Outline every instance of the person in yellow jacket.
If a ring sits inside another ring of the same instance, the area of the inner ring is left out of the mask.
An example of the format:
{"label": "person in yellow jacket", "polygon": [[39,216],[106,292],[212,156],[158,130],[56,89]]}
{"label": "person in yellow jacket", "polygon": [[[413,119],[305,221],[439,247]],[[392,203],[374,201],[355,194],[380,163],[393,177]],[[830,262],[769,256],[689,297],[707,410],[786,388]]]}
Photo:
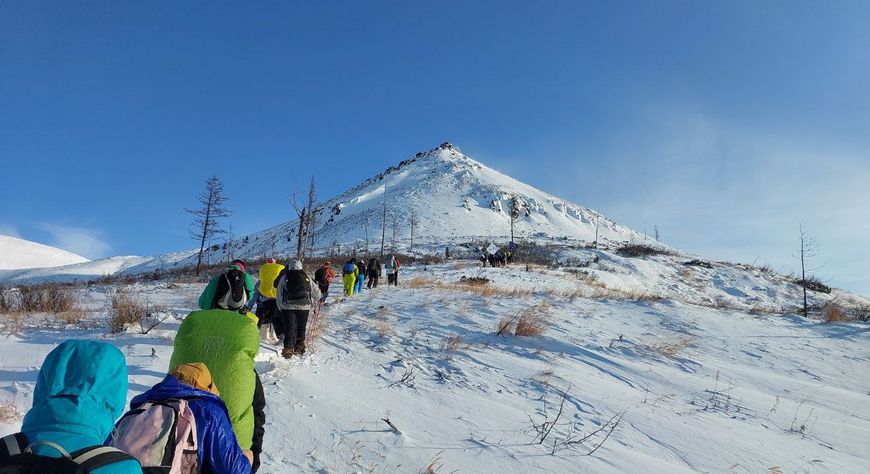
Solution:
{"label": "person in yellow jacket", "polygon": [[270,334],[275,334],[275,330],[269,331],[270,327],[274,328],[272,321],[277,312],[276,297],[276,286],[279,274],[285,267],[277,262],[275,258],[268,258],[265,263],[259,268],[259,279],[253,296],[247,304],[249,312],[253,309],[256,304],[256,315],[259,321],[258,326],[260,333],[261,339],[270,339]]}
{"label": "person in yellow jacket", "polygon": [[359,270],[356,264],[356,259],[354,257],[343,265],[343,279],[345,294],[347,296],[352,296],[354,292],[354,287]]}

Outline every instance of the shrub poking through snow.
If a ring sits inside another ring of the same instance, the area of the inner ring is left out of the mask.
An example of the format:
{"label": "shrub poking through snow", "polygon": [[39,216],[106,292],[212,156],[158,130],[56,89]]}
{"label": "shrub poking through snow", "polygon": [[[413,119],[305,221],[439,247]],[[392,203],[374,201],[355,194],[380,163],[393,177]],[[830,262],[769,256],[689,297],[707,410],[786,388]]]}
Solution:
{"label": "shrub poking through snow", "polygon": [[142,325],[148,313],[148,309],[145,305],[136,301],[130,294],[119,290],[109,295],[109,299],[111,308],[109,314],[111,333],[117,333],[125,331],[128,326],[136,324]]}
{"label": "shrub poking through snow", "polygon": [[503,316],[499,322],[496,327],[496,335],[505,335],[513,333],[515,322],[515,317],[511,316]]}
{"label": "shrub poking through snow", "polygon": [[647,245],[639,244],[627,244],[617,249],[617,253],[625,257],[645,257],[657,255],[665,255],[670,254],[666,250]]}
{"label": "shrub poking through snow", "polygon": [[487,284],[491,281],[487,278],[483,277],[468,277],[462,276],[459,280],[463,283],[470,286],[482,286]]}
{"label": "shrub poking through snow", "polygon": [[798,279],[794,281],[797,285],[805,287],[808,290],[821,293],[828,294],[832,293],[832,289],[820,280],[818,278],[810,276],[804,280]]}
{"label": "shrub poking through snow", "polygon": [[847,320],[847,318],[841,306],[835,303],[833,303],[826,306],[823,312],[824,314],[825,322],[830,323],[843,322]]}
{"label": "shrub poking through snow", "polygon": [[460,335],[456,334],[451,334],[453,335],[446,336],[441,342],[440,346],[443,351],[454,351],[462,349],[469,347],[468,346]]}
{"label": "shrub poking through snow", "polygon": [[531,307],[520,313],[516,320],[514,331],[514,336],[538,336],[544,333],[547,327],[547,318],[549,306],[546,302],[543,302]]}
{"label": "shrub poking through snow", "polygon": [[696,266],[711,269],[713,268],[713,266],[710,262],[697,259],[694,259],[684,263],[684,265],[689,266]]}
{"label": "shrub poking through snow", "polygon": [[0,422],[7,424],[16,424],[24,417],[18,408],[15,397],[0,402]]}
{"label": "shrub poking through snow", "polygon": [[77,300],[73,286],[53,283],[36,285],[23,285],[14,290],[3,291],[3,305],[7,311],[17,311],[31,313],[59,313],[74,310]]}
{"label": "shrub poking through snow", "polygon": [[655,341],[649,341],[641,344],[642,347],[650,351],[656,352],[669,358],[673,358],[679,355],[683,350],[691,345],[694,340],[693,337],[686,335],[681,335],[679,336],[673,336],[665,337]]}

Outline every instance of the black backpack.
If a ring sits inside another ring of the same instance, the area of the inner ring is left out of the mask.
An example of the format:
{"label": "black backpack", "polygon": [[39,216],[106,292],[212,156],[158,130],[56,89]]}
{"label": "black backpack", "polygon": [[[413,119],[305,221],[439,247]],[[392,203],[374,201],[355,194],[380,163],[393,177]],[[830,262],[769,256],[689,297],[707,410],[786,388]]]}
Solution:
{"label": "black backpack", "polygon": [[292,270],[286,272],[283,278],[283,284],[278,287],[278,300],[282,303],[280,306],[302,305],[311,303],[311,283],[309,278],[303,270]]}
{"label": "black backpack", "polygon": [[212,303],[212,308],[232,310],[238,310],[244,308],[248,297],[245,282],[245,273],[235,268],[226,271],[219,276],[214,299]]}
{"label": "black backpack", "polygon": [[[104,446],[94,446],[81,449],[69,454],[59,445],[45,441],[41,442],[29,443],[25,435],[17,433],[0,439],[0,474],[87,474],[98,468],[124,461],[139,461],[116,448]],[[56,458],[31,453],[31,448],[36,445],[49,445],[61,452],[62,457]]]}
{"label": "black backpack", "polygon": [[315,272],[314,277],[315,282],[319,283],[320,284],[326,284],[325,268],[321,267]]}

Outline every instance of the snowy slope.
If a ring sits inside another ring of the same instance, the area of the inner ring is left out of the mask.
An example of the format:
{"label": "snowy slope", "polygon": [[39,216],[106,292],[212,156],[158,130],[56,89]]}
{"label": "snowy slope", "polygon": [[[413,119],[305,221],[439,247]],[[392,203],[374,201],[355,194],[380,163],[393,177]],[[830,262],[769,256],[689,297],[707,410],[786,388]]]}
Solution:
{"label": "snowy slope", "polygon": [[[262,473],[421,472],[434,461],[435,472],[672,473],[692,472],[767,473],[865,473],[870,471],[870,454],[865,448],[870,435],[870,332],[865,324],[823,324],[797,317],[717,308],[670,300],[654,301],[565,295],[572,290],[592,296],[603,280],[610,287],[632,288],[636,277],[624,271],[631,262],[606,261],[592,270],[600,276],[594,281],[581,279],[573,272],[539,268],[481,268],[466,262],[406,268],[399,288],[382,287],[327,306],[320,320],[326,322],[321,340],[302,359],[282,360],[265,341],[257,357],[268,405]],[[179,321],[191,310],[203,285],[154,282],[134,284],[128,291],[141,300],[164,306],[166,321],[146,335],[135,331],[107,336],[104,322],[105,293],[113,288],[87,287],[86,303],[97,311],[90,329],[64,325],[61,319],[26,318],[31,327],[0,339],[0,406],[8,407],[0,424],[0,435],[16,431],[31,400],[39,365],[47,353],[65,338],[94,338],[116,344],[128,358],[129,399],[158,382],[166,371]],[[501,319],[532,310],[547,321],[543,335],[527,337],[497,336],[494,329]],[[581,443],[559,446],[553,455],[553,444],[591,434],[621,413],[620,425],[592,456],[584,455],[604,440],[607,428]],[[564,412],[543,444],[536,443],[531,423],[554,419],[566,390]],[[712,278],[699,280],[697,300],[713,299],[724,290]],[[729,288],[746,293],[766,277],[728,282]],[[481,291],[460,283],[464,275],[491,279]],[[759,293],[758,305],[774,305],[791,295]],[[663,262],[652,261],[639,271],[652,276]],[[727,270],[706,269],[727,282]]]}
{"label": "snowy slope", "polygon": [[0,270],[34,268],[54,267],[59,266],[84,262],[88,262],[88,259],[67,251],[46,245],[0,234]]}

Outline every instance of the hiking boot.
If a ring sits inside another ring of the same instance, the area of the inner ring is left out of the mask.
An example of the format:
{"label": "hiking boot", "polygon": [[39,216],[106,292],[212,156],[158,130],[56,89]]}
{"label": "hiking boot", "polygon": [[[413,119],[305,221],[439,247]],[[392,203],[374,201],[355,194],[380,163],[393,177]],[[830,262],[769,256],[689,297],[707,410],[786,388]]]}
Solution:
{"label": "hiking boot", "polygon": [[294,348],[296,354],[299,354],[300,356],[304,354],[306,350],[306,348],[304,344],[300,344]]}
{"label": "hiking boot", "polygon": [[294,348],[290,347],[285,347],[282,352],[282,356],[286,359],[288,359],[292,357],[296,352]]}

